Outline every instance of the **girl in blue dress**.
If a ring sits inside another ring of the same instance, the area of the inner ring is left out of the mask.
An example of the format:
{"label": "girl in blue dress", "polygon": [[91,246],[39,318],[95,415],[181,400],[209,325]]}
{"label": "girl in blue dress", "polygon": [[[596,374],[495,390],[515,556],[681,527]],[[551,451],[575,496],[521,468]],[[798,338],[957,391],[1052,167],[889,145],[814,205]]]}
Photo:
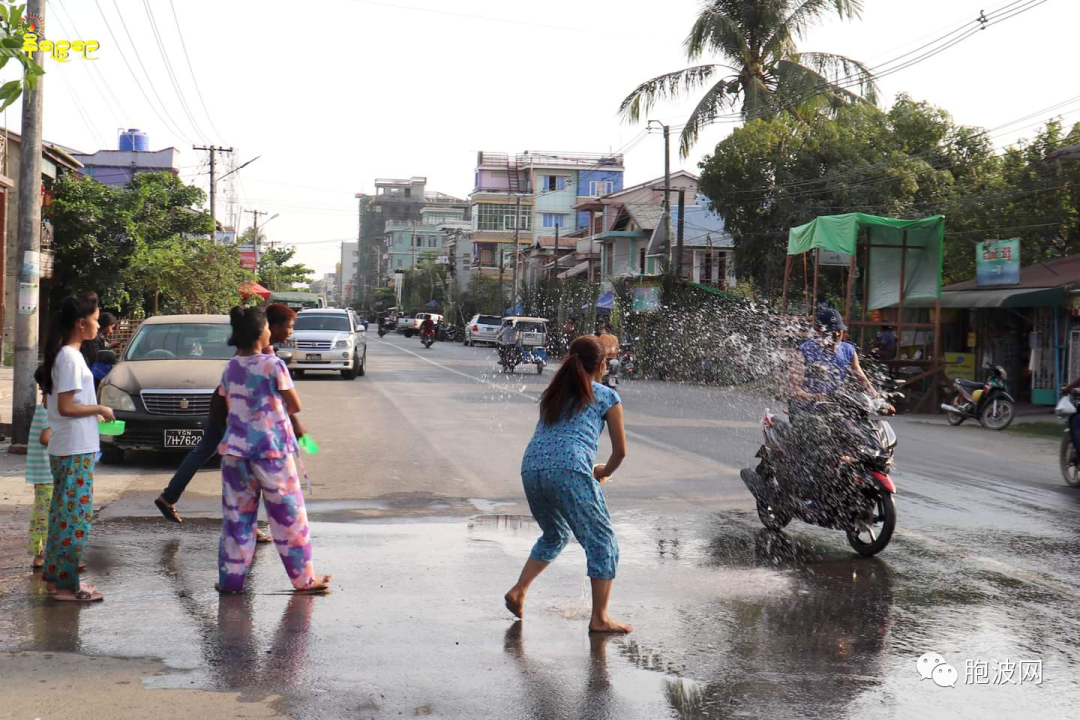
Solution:
{"label": "girl in blue dress", "polygon": [[[584,336],[571,343],[564,361],[540,400],[540,418],[524,456],[521,471],[524,488],[531,512],[543,533],[536,543],[516,585],[505,596],[506,607],[517,617],[523,617],[525,596],[532,582],[559,555],[572,534],[586,552],[587,573],[591,580],[593,608],[588,631],[598,633],[629,633],[633,627],[610,618],[608,604],[618,561],[618,548],[607,506],[599,484],[609,479],[625,458],[626,446],[621,400],[617,392],[599,383],[605,373],[605,351],[597,337]],[[612,453],[606,463],[594,466],[599,437],[606,421],[612,444]]]}

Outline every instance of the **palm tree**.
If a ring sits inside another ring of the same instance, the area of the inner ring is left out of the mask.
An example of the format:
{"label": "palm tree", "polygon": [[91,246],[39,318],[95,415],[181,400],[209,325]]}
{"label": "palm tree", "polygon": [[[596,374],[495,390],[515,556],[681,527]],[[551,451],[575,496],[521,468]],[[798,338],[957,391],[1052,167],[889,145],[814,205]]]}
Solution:
{"label": "palm tree", "polygon": [[820,52],[798,52],[795,41],[832,9],[844,20],[861,15],[863,0],[707,0],[685,43],[688,61],[696,62],[707,52],[727,62],[697,65],[653,78],[639,85],[621,104],[620,113],[631,122],[639,121],[659,101],[670,100],[712,84],[689,116],[680,136],[680,154],[686,158],[702,128],[735,107],[741,97],[742,119],[772,115],[786,110],[806,119],[824,107],[860,101],[876,102],[876,88],[872,72],[864,64],[844,56]]}

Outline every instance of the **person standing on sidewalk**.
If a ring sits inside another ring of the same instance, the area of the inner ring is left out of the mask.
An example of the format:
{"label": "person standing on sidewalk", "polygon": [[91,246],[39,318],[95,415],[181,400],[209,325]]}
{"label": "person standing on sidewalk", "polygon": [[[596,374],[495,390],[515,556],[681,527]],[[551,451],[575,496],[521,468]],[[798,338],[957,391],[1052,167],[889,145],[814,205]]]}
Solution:
{"label": "person standing on sidewalk", "polygon": [[[48,534],[48,520],[53,488],[53,480],[47,447],[50,433],[48,419],[47,398],[43,399],[35,409],[27,443],[26,482],[33,484],[35,493],[35,499],[29,527],[29,552],[33,556],[32,568],[36,570],[43,567],[45,546]],[[44,387],[45,369],[43,365],[37,368],[34,377],[39,387]]]}
{"label": "person standing on sidewalk", "polygon": [[[188,453],[159,497],[154,500],[155,504],[164,517],[172,522],[181,523],[182,519],[175,507],[186,488],[195,475],[217,452],[224,435],[228,412],[223,394],[215,392],[211,399],[209,413],[200,442]],[[275,354],[274,345],[285,342],[292,335],[296,313],[286,305],[275,303],[266,307],[266,316],[270,329],[270,343],[261,351],[266,354]],[[272,543],[272,537],[260,528],[257,532],[257,541],[261,543]],[[294,431],[298,437],[304,434],[303,426],[293,417]]]}
{"label": "person standing on sidewalk", "polygon": [[[630,633],[633,627],[610,618],[608,604],[619,557],[617,544],[608,510],[599,483],[606,481],[625,459],[626,443],[621,400],[617,392],[599,383],[605,373],[604,348],[598,338],[585,336],[571,342],[566,358],[540,400],[540,418],[523,458],[521,471],[524,488],[531,512],[543,533],[534,546],[516,584],[504,597],[506,607],[518,618],[523,617],[525,596],[531,584],[558,556],[573,534],[585,551],[592,592],[592,614],[589,626],[590,633]],[[606,421],[612,444],[612,453],[605,465],[594,465],[599,437]]]}
{"label": "person standing on sidewalk", "polygon": [[318,593],[328,591],[330,576],[316,576],[313,569],[310,533],[295,457],[298,447],[290,416],[300,413],[302,406],[286,365],[279,357],[261,352],[269,344],[270,332],[263,309],[234,307],[230,314],[232,333],[228,343],[237,348],[237,353],[229,362],[222,377],[222,386],[229,409],[227,427],[219,451],[222,456],[222,528],[219,549],[219,580],[216,587],[222,593],[242,592],[253,559],[255,543],[254,531],[260,493],[263,497],[272,535],[295,592]]}
{"label": "person standing on sidewalk", "polygon": [[97,423],[99,418],[111,421],[115,419],[112,409],[97,403],[93,376],[80,351],[83,342],[96,338],[98,331],[98,296],[89,292],[65,298],[48,337],[45,349],[43,388],[48,396],[48,419],[51,430],[48,449],[54,486],[50,507],[48,536],[42,577],[50,594],[57,600],[85,602],[101,600],[103,596],[94,586],[80,582],[79,564],[90,533],[93,514],[93,485],[96,456],[100,449]]}

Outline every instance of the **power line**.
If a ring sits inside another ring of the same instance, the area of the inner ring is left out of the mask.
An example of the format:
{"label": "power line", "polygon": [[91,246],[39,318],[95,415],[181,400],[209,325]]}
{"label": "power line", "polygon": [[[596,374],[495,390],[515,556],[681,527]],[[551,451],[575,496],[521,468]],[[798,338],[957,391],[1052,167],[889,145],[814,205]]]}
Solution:
{"label": "power line", "polygon": [[189,107],[175,74],[167,53],[152,10],[147,0],[143,0],[143,4],[146,11],[149,23],[168,75],[179,100],[181,106],[198,137],[205,137],[206,133],[202,131]]}
{"label": "power line", "polygon": [[208,108],[201,91],[200,85],[194,72],[190,57],[178,18],[175,6],[174,1],[170,0],[170,5],[189,71],[201,105],[213,131],[220,141],[222,135],[218,130],[214,124],[213,117]]}
{"label": "power line", "polygon": [[[101,6],[99,0],[94,0],[96,6],[117,49],[144,99],[163,124],[187,143],[192,142],[181,130],[168,119],[168,111],[163,115],[150,99],[129,62],[117,37],[113,31],[112,27]],[[123,18],[121,14],[121,22]]]}
{"label": "power line", "polygon": [[[69,33],[57,14],[55,19],[60,26],[61,32],[68,37],[85,37],[79,33],[70,13],[63,4],[62,0],[59,0],[59,5],[66,15],[75,33]],[[88,62],[79,63],[86,72],[95,88],[98,97],[104,98],[104,94],[97,82],[91,68],[97,69],[97,64]],[[120,118],[116,111],[119,106],[119,101],[116,106],[107,103],[110,111],[113,115],[117,123],[117,127],[126,126]],[[106,85],[111,95],[111,89]],[[100,74],[100,70],[96,71]],[[102,79],[104,82],[104,75]]]}

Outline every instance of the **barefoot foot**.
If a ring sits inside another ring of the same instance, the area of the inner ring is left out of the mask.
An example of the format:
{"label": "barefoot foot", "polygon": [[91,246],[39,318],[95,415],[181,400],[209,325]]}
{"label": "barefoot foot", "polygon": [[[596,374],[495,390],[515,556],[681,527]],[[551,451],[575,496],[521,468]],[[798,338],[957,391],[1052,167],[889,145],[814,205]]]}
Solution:
{"label": "barefoot foot", "polygon": [[510,591],[504,596],[505,606],[512,614],[519,618],[523,618],[523,611],[525,595],[524,592],[515,588]]}
{"label": "barefoot foot", "polygon": [[44,565],[44,554],[39,554],[34,556],[32,563],[32,569],[41,569]]}
{"label": "barefoot foot", "polygon": [[633,629],[631,625],[619,622],[610,618],[599,620],[594,619],[590,622],[589,629],[589,633],[601,633],[624,634],[630,633]]}

